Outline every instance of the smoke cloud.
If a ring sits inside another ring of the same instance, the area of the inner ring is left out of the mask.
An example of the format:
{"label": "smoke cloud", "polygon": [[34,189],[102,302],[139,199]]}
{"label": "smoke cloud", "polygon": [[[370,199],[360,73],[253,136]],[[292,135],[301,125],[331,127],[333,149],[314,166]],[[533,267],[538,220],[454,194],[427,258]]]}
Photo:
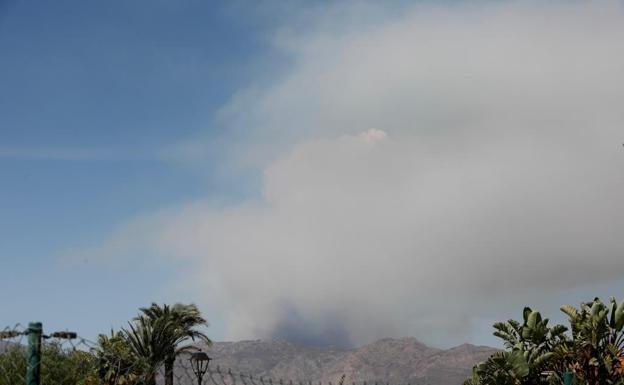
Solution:
{"label": "smoke cloud", "polygon": [[[261,195],[223,208],[203,201],[145,217],[121,226],[106,243],[89,251],[98,255],[155,254],[193,263],[177,286],[200,285],[202,304],[217,308],[223,316],[227,339],[281,337],[315,343],[362,344],[384,336],[412,335],[438,346],[472,340],[484,319],[530,297],[542,304],[564,291],[595,284],[618,285],[624,271],[624,152],[622,146],[624,119],[624,8],[617,2],[567,3],[481,3],[469,6],[417,6],[397,16],[358,23],[352,17],[346,27],[333,11],[315,17],[318,26],[292,36],[286,26],[275,38],[276,46],[292,59],[291,67],[277,78],[241,92],[222,110],[218,121],[235,134],[218,142],[227,149],[229,167],[258,164],[262,171]],[[342,8],[340,14],[358,14],[358,5]]]}

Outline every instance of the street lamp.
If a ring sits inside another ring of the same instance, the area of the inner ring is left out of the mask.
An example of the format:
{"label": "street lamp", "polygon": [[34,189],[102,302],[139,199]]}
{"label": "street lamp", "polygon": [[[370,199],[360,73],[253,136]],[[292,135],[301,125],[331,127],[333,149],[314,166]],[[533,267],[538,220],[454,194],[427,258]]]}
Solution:
{"label": "street lamp", "polygon": [[564,383],[566,385],[572,385],[574,382],[574,373],[570,371],[566,371],[563,375]]}
{"label": "street lamp", "polygon": [[209,363],[211,359],[207,354],[200,350],[191,354],[190,361],[192,369],[198,380],[198,385],[202,385],[202,379],[205,373],[207,372]]}

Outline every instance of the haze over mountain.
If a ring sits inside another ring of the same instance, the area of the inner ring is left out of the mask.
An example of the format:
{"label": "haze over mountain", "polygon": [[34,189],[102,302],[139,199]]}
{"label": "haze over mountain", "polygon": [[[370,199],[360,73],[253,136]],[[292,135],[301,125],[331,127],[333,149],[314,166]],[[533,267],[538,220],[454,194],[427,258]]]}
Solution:
{"label": "haze over mountain", "polygon": [[210,365],[214,370],[218,365],[224,373],[229,369],[236,373],[251,375],[255,378],[270,378],[274,381],[281,379],[286,383],[295,382],[319,381],[337,383],[342,374],[346,375],[346,384],[363,381],[396,384],[405,383],[439,385],[461,384],[469,375],[473,366],[495,352],[495,348],[465,344],[445,350],[428,346],[411,337],[397,339],[385,338],[361,347],[350,349],[335,347],[308,346],[282,340],[262,341],[216,342],[208,348],[204,347],[213,360]]}

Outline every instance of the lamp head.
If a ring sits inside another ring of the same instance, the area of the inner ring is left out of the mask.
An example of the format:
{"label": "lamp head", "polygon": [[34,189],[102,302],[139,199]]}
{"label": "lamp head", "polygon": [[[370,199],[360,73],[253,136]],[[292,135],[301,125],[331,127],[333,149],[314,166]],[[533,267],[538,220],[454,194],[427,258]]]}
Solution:
{"label": "lamp head", "polygon": [[190,355],[190,360],[191,366],[196,375],[201,375],[205,374],[208,368],[209,363],[211,359],[205,352],[199,350]]}

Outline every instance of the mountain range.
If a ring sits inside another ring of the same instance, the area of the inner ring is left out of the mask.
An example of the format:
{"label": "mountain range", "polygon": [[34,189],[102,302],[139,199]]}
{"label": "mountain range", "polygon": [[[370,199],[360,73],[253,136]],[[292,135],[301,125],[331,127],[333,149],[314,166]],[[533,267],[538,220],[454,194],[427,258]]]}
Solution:
{"label": "mountain range", "polygon": [[490,347],[465,344],[448,349],[441,349],[430,347],[411,337],[396,339],[386,338],[358,348],[349,349],[334,347],[320,347],[308,346],[281,340],[265,341],[215,342],[211,346],[203,348],[211,358],[210,369],[215,374],[217,366],[222,373],[227,373],[228,369],[235,373],[243,373],[257,379],[261,377],[273,379],[273,384],[283,378],[284,384],[318,382],[337,384],[341,376],[345,374],[345,384],[366,382],[371,385],[377,382],[381,384],[442,385],[459,385],[470,376],[471,370],[474,365],[484,360],[498,350]]}

